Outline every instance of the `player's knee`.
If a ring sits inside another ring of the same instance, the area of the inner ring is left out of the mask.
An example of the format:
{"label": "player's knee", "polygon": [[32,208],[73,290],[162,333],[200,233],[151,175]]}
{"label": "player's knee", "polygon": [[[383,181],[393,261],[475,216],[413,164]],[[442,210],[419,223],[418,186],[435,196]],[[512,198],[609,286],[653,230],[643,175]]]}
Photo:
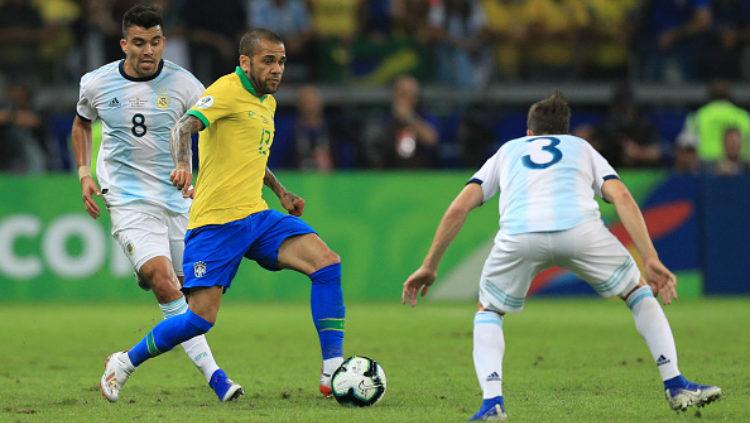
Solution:
{"label": "player's knee", "polygon": [[332,265],[341,263],[340,256],[333,251],[326,247],[316,259],[314,265],[314,270],[316,271],[321,269]]}
{"label": "player's knee", "polygon": [[156,271],[151,274],[151,277],[148,281],[151,288],[158,300],[171,300],[182,295],[180,291],[178,283],[175,278],[173,273],[168,271]]}

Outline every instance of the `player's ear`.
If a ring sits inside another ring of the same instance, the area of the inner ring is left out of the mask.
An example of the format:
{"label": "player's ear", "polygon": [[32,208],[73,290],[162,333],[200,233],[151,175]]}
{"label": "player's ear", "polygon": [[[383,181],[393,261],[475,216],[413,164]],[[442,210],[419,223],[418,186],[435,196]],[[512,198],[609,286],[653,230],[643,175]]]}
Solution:
{"label": "player's ear", "polygon": [[251,70],[250,69],[251,58],[248,56],[241,54],[239,57],[239,65],[242,70],[247,73]]}
{"label": "player's ear", "polygon": [[121,38],[120,41],[120,46],[123,53],[127,53],[126,49],[127,41],[125,38]]}

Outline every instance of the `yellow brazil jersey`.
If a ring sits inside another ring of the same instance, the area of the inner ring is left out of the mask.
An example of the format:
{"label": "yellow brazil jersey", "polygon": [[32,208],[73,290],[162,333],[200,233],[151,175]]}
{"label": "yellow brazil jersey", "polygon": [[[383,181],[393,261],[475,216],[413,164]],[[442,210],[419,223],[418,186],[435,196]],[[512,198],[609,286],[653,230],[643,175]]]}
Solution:
{"label": "yellow brazil jersey", "polygon": [[274,116],[277,101],[270,95],[258,96],[251,83],[238,66],[234,73],[222,77],[208,87],[202,97],[187,113],[202,120],[205,127],[199,137],[199,171],[195,189],[196,195],[191,208],[188,228],[191,229],[211,224],[222,224],[244,218],[251,214],[269,209],[262,197],[263,180],[274,133]]}

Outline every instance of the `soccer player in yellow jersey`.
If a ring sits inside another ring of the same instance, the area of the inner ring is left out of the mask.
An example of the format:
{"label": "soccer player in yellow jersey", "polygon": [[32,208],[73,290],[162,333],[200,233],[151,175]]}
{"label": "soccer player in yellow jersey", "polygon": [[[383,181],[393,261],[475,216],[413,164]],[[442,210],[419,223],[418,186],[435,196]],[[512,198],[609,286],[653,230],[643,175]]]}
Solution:
{"label": "soccer player in yellow jersey", "polygon": [[[108,380],[108,389],[117,394],[136,367],[146,360],[169,350],[182,341],[207,332],[215,324],[222,295],[230,286],[243,256],[270,270],[291,269],[308,275],[312,282],[311,295],[312,316],[319,336],[323,359],[319,389],[324,396],[331,396],[330,376],[342,362],[345,309],[342,296],[340,259],[300,217],[304,208],[303,199],[286,190],[266,166],[273,139],[276,102],[271,94],[276,92],[282,77],[286,60],[284,43],[278,35],[265,29],[254,29],[245,34],[240,43],[239,65],[233,73],[224,76],[208,87],[200,100],[176,124],[170,139],[175,166],[170,179],[187,197],[192,195],[190,135],[200,131],[199,150],[200,167],[185,243],[183,266],[185,277],[183,288],[189,299],[189,309],[186,313],[164,321],[155,326],[143,340],[125,352],[112,354],[103,377]],[[272,189],[289,215],[269,209],[262,197],[263,184]]]}

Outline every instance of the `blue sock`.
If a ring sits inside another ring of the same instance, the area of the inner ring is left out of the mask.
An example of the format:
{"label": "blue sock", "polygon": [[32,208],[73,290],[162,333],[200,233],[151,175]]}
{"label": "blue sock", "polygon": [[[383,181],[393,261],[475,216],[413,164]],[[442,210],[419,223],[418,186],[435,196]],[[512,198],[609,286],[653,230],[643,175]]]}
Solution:
{"label": "blue sock", "polygon": [[481,409],[486,411],[488,408],[493,407],[497,404],[504,406],[504,400],[502,394],[501,396],[493,397],[494,398],[483,399]]}
{"label": "blue sock", "polygon": [[688,385],[689,381],[685,379],[682,375],[679,375],[675,377],[664,381],[664,385],[665,389],[669,389],[680,388],[684,387]]}
{"label": "blue sock", "polygon": [[344,323],[345,309],[341,285],[341,263],[336,263],[321,269],[309,275],[312,282],[311,291],[311,308],[313,320],[318,333],[322,354],[324,360],[331,358],[343,356]]}
{"label": "blue sock", "polygon": [[159,323],[138,343],[128,351],[128,355],[132,363],[136,367],[148,359],[170,350],[177,345],[187,340],[199,335],[204,334],[210,330],[213,324],[189,310],[185,313],[163,320]]}

